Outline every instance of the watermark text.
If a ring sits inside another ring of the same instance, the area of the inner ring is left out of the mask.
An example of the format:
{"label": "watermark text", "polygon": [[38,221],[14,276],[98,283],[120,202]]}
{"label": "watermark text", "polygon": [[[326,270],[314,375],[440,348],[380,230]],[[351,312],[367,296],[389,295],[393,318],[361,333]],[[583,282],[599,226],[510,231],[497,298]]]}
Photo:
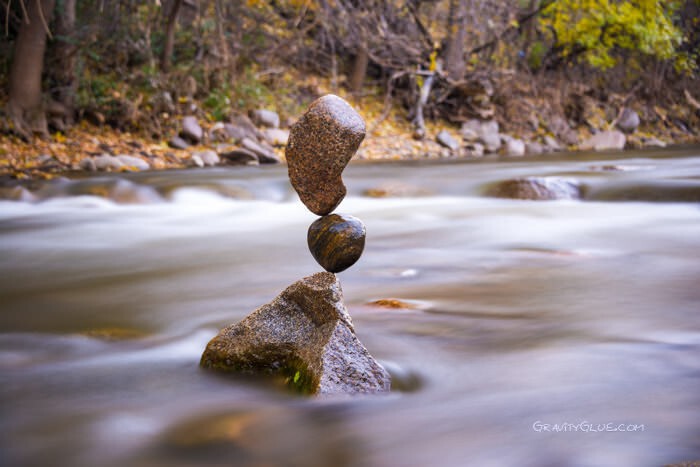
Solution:
{"label": "watermark text", "polygon": [[551,432],[555,433],[564,432],[585,432],[589,433],[608,432],[643,432],[646,428],[644,424],[616,423],[617,422],[598,423],[583,421],[576,423],[563,422],[561,423],[547,423],[537,420],[531,425],[534,432]]}

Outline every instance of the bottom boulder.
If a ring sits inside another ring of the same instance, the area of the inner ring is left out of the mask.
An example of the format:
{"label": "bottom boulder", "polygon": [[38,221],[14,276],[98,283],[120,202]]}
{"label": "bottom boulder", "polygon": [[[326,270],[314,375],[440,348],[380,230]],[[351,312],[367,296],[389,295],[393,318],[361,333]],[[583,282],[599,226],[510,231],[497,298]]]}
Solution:
{"label": "bottom boulder", "polygon": [[247,373],[279,374],[285,377],[289,386],[305,394],[351,394],[384,392],[390,390],[390,375],[369,353],[355,335],[353,324],[344,304],[340,284],[335,274],[323,271],[293,283],[271,302],[259,308],[239,323],[224,328],[208,344],[202,356],[200,365],[206,368]]}

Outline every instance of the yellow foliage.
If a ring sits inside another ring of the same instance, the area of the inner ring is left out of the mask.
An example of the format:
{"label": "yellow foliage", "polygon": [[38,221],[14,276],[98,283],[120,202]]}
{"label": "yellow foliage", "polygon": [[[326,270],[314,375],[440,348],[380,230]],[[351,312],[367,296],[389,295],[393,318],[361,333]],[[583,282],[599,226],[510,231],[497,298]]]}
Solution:
{"label": "yellow foliage", "polygon": [[[560,0],[554,2],[545,9],[541,22],[545,30],[550,30],[554,32],[555,45],[561,48],[564,57],[579,51],[592,66],[605,69],[615,65],[616,61],[612,52],[616,49],[625,49],[664,59],[681,58],[674,55],[684,39],[682,33],[673,23],[672,18],[675,9],[674,2],[667,2],[656,0],[638,0],[628,1],[606,0]],[[689,62],[685,60],[680,66],[690,66]]]}

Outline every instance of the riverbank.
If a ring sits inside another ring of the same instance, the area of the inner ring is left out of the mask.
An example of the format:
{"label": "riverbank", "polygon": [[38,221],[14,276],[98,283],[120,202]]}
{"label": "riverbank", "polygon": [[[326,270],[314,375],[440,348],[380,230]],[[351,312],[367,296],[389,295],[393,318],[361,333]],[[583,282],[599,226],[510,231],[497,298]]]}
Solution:
{"label": "riverbank", "polygon": [[[497,83],[497,87],[485,87],[469,98],[480,102],[481,118],[455,117],[454,121],[438,120],[428,121],[422,139],[416,136],[407,111],[396,104],[387,106],[379,89],[360,99],[343,93],[326,81],[316,80],[309,101],[315,96],[336,92],[353,103],[366,120],[368,133],[354,160],[417,160],[475,158],[491,155],[514,157],[536,154],[585,150],[618,150],[700,143],[700,105],[690,93],[665,105],[649,102],[629,103],[629,96],[611,94],[602,99],[584,85],[561,86],[523,85],[506,81]],[[283,162],[287,130],[297,116],[260,108],[234,114],[224,123],[215,121],[199,101],[187,102],[191,116],[163,114],[163,138],[154,139],[138,131],[132,132],[99,123],[99,115],[84,119],[65,132],[54,132],[48,138],[26,141],[14,136],[3,135],[0,141],[0,174],[7,180],[36,180],[49,179],[72,172],[161,170],[218,165],[248,165]]]}

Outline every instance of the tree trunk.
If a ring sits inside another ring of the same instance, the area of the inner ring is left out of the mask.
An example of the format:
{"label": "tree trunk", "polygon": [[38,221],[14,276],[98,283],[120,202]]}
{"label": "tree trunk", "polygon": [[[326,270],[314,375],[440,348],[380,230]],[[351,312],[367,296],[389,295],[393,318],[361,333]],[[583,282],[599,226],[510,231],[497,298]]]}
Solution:
{"label": "tree trunk", "polygon": [[63,6],[57,10],[55,29],[56,33],[56,39],[53,51],[54,60],[47,71],[51,77],[51,96],[54,101],[47,110],[53,126],[63,130],[62,126],[71,126],[73,122],[73,115],[75,107],[75,99],[78,83],[75,74],[75,70],[78,50],[75,37],[76,5],[76,0],[64,0],[59,4]]}
{"label": "tree trunk", "polygon": [[9,80],[9,97],[7,106],[8,114],[15,131],[23,137],[28,138],[34,133],[48,135],[48,131],[42,97],[42,81],[43,61],[49,23],[55,0],[33,0],[27,2],[27,16],[28,22],[22,23],[15,46],[13,60],[11,66]]}
{"label": "tree trunk", "polygon": [[172,56],[174,47],[175,31],[175,26],[176,26],[179,13],[183,0],[174,0],[173,2],[167,19],[163,52],[161,60],[161,70],[166,73],[169,72],[172,64]]}
{"label": "tree trunk", "polygon": [[228,75],[228,79],[231,79],[234,73],[230,51],[227,40],[224,22],[225,20],[225,15],[224,6],[221,2],[221,0],[215,0],[215,23],[217,34],[217,40],[223,68],[225,69]]}
{"label": "tree trunk", "polygon": [[362,44],[358,49],[354,60],[350,77],[349,87],[351,92],[356,95],[360,95],[366,74],[369,62],[369,53],[365,44]]}
{"label": "tree trunk", "polygon": [[[532,44],[533,39],[535,35],[536,29],[536,22],[530,19],[525,27],[523,42],[523,50],[526,57],[529,53],[529,50]],[[540,6],[540,0],[530,0],[528,14],[529,14],[538,10]]]}
{"label": "tree trunk", "polygon": [[447,47],[445,60],[446,62],[446,69],[448,78],[455,80],[459,80],[463,78],[466,70],[466,63],[464,53],[464,45],[466,37],[467,2],[470,0],[450,0],[449,5]]}

